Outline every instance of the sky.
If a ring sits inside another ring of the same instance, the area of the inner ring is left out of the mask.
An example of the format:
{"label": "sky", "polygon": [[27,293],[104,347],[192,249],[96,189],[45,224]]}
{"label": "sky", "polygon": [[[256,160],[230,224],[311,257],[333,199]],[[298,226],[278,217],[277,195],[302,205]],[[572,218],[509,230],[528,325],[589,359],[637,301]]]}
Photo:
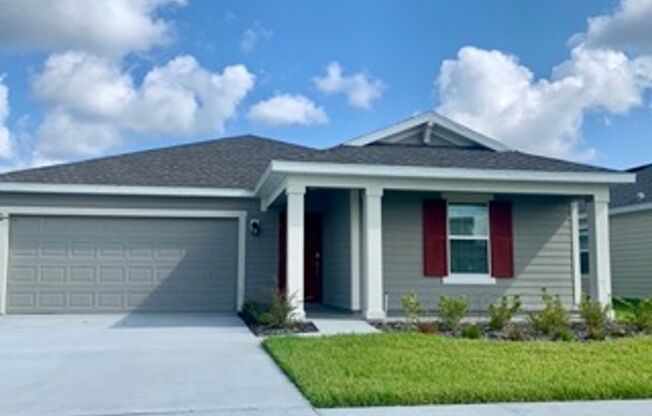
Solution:
{"label": "sky", "polygon": [[211,0],[0,0],[0,170],[18,169],[249,133],[320,148],[328,147],[425,111],[436,111],[522,151],[621,169],[652,162],[652,0],[550,0],[537,2],[516,0],[422,0],[295,1],[281,0],[241,1]]}

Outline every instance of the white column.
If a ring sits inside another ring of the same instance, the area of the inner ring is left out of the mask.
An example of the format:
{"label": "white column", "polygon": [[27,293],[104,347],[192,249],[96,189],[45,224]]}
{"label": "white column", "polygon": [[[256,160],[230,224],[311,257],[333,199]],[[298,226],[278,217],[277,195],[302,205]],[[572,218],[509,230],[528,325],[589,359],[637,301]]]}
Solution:
{"label": "white column", "polygon": [[609,201],[608,195],[596,194],[593,198],[587,205],[587,219],[589,244],[590,270],[589,292],[592,299],[597,300],[603,305],[611,305],[611,296],[612,290],[611,275],[610,252],[609,229],[609,209],[608,205]]}
{"label": "white column", "polygon": [[580,304],[582,292],[581,283],[581,265],[580,246],[579,242],[580,238],[579,233],[580,228],[579,219],[579,201],[571,201],[570,206],[571,232],[572,243],[571,244],[572,249],[573,271],[573,282],[574,304],[576,307]]}
{"label": "white column", "polygon": [[361,279],[360,275],[361,267],[361,249],[360,226],[360,191],[356,189],[352,189],[349,194],[350,208],[350,285],[350,308],[354,311],[359,311],[361,307],[361,297],[360,293]]}
{"label": "white column", "polygon": [[366,319],[381,319],[385,317],[385,312],[383,308],[383,291],[382,238],[382,197],[383,191],[381,187],[366,187],[363,203],[363,229],[364,249],[363,256],[364,260],[362,289],[364,302],[363,307],[363,314]]}
{"label": "white column", "polygon": [[304,301],[304,205],[305,186],[289,186],[286,190],[287,201],[286,238],[286,296],[293,301],[295,308],[294,318],[300,320],[305,318]]}
{"label": "white column", "polygon": [[6,314],[7,304],[7,277],[8,269],[9,247],[9,229],[10,221],[8,213],[0,213],[0,314]]}

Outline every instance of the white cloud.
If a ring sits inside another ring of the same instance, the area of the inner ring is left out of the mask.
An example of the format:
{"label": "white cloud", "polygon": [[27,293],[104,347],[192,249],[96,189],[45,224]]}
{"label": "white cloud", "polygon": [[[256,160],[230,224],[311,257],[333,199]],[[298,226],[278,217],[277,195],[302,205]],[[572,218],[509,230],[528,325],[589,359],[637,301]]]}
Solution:
{"label": "white cloud", "polygon": [[44,122],[38,129],[36,154],[42,159],[87,156],[92,152],[99,154],[120,143],[121,132],[168,134],[190,134],[199,132],[222,131],[226,121],[234,116],[239,105],[254,85],[255,77],[242,65],[228,66],[220,72],[213,72],[203,67],[191,56],[182,56],[175,58],[163,65],[155,67],[148,72],[140,85],[113,60],[80,52],[69,52],[50,56],[46,62],[43,71],[34,78],[32,85],[34,94],[49,110]]}
{"label": "white cloud", "polygon": [[243,52],[248,53],[252,53],[255,49],[259,42],[269,40],[273,35],[273,31],[265,27],[258,22],[256,22],[244,32],[240,44],[240,46]]}
{"label": "white cloud", "polygon": [[[456,58],[442,63],[436,82],[440,103],[438,111],[462,123],[519,149],[552,156],[586,160],[594,157],[596,151],[584,141],[581,130],[584,118],[589,112],[601,112],[607,114],[623,114],[644,104],[645,94],[652,85],[652,55],[629,56],[623,51],[584,42],[595,38],[591,32],[591,23],[596,19],[589,19],[589,36],[575,37],[573,48],[568,59],[555,67],[548,78],[536,79],[530,69],[520,63],[516,57],[496,50],[486,50],[468,46],[460,49]],[[629,7],[625,1],[623,8]],[[617,20],[618,13],[612,19]]]}
{"label": "white cloud", "polygon": [[83,50],[99,54],[117,56],[136,51],[144,51],[154,46],[166,43],[171,37],[172,27],[171,23],[155,16],[158,11],[167,5],[184,5],[186,0],[112,0],[108,1],[88,0],[51,0],[47,1],[35,0],[0,0],[0,47],[19,50],[24,49],[35,49],[49,51],[63,51],[69,49]]}
{"label": "white cloud", "polygon": [[349,75],[343,75],[343,71],[341,65],[336,62],[331,62],[326,69],[326,74],[322,77],[316,77],[312,79],[319,90],[326,94],[343,94],[347,96],[347,100],[350,105],[361,108],[368,109],[376,99],[380,98],[385,88],[384,84],[379,80],[371,77],[364,73],[360,72]]}
{"label": "white cloud", "polygon": [[10,109],[8,96],[9,94],[7,86],[4,83],[4,76],[0,74],[0,158],[9,159],[12,155],[12,149],[10,132],[6,124],[9,114]]}
{"label": "white cloud", "polygon": [[589,18],[587,32],[574,38],[574,42],[582,42],[591,47],[598,47],[622,50],[627,52],[648,54],[652,53],[652,0],[623,0],[616,11],[612,14],[598,16]]}
{"label": "white cloud", "polygon": [[248,117],[250,120],[273,126],[297,124],[302,125],[323,124],[329,121],[327,116],[324,110],[306,97],[299,95],[281,94],[255,104],[249,110]]}

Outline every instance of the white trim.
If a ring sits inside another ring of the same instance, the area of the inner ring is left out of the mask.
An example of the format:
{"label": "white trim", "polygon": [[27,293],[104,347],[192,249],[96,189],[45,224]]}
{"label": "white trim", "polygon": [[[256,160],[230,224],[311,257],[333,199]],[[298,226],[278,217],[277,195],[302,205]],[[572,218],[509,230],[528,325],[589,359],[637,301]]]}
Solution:
{"label": "white trim", "polygon": [[[246,224],[247,212],[238,210],[190,210],[156,209],[104,208],[51,207],[32,207],[19,206],[15,207],[0,207],[0,212],[10,217],[15,215],[51,216],[117,217],[146,218],[236,218],[238,222],[238,250],[236,288],[236,307],[239,312],[244,304],[245,291],[246,239],[247,228]],[[4,258],[3,264],[0,268],[0,284],[6,285],[6,277],[8,265],[8,252],[9,244],[8,237],[9,233],[8,220],[2,220],[0,224],[0,261]],[[6,304],[6,288],[0,287],[0,304],[3,308]],[[3,275],[5,282],[2,283]]]}
{"label": "white trim", "polygon": [[386,311],[384,310],[383,275],[382,226],[382,200],[383,190],[379,187],[369,187],[364,190],[363,205],[363,226],[362,230],[364,242],[364,250],[363,257],[364,261],[362,285],[363,299],[363,316],[367,319],[380,319],[384,318]]}
{"label": "white trim", "polygon": [[437,179],[472,180],[495,181],[538,182],[600,184],[631,183],[635,182],[635,175],[627,173],[597,172],[553,172],[541,171],[452,168],[422,167],[395,165],[352,164],[341,163],[295,162],[272,160],[270,164],[269,173],[320,175],[327,176],[343,176],[348,177],[355,176],[381,178]]}
{"label": "white trim", "polygon": [[578,201],[572,201],[570,204],[571,236],[572,263],[573,265],[573,285],[574,303],[576,307],[580,304],[582,294],[581,285],[581,264],[580,241],[579,207]]}
{"label": "white trim", "polygon": [[360,191],[356,189],[352,189],[349,194],[350,208],[350,285],[350,306],[352,311],[359,311],[361,307],[361,302],[360,287],[361,281],[360,277],[361,265],[361,254],[360,249],[361,245],[360,230]]}
{"label": "white trim", "polygon": [[645,203],[633,205],[618,207],[610,209],[610,215],[618,215],[643,211],[652,210],[652,202],[648,202],[650,203]]}
{"label": "white trim", "polygon": [[189,187],[147,186],[94,185],[68,184],[51,184],[31,183],[5,182],[0,184],[0,192],[39,193],[68,194],[119,195],[166,196],[205,197],[254,197],[254,192],[250,190],[242,188],[211,188]]}
{"label": "white trim", "polygon": [[446,285],[491,285],[496,284],[496,279],[487,274],[461,274],[458,273],[454,274],[450,274],[447,276],[443,276],[442,283]]}
{"label": "white trim", "polygon": [[286,295],[293,303],[294,308],[293,315],[294,319],[302,320],[305,319],[305,311],[304,298],[305,294],[304,281],[304,273],[305,255],[304,251],[305,241],[305,187],[290,185],[286,191],[287,202],[286,207],[286,254]]}
{"label": "white trim", "polygon": [[392,125],[350,140],[343,144],[353,146],[364,146],[390,136],[423,124],[437,125],[454,132],[480,145],[496,151],[503,151],[512,150],[512,148],[485,135],[473,130],[435,112],[431,111],[417,115]]}
{"label": "white trim", "polygon": [[0,267],[0,315],[6,314],[7,298],[7,278],[8,270],[9,248],[9,236],[10,220],[8,215],[5,211],[0,214],[0,262],[3,264]]}

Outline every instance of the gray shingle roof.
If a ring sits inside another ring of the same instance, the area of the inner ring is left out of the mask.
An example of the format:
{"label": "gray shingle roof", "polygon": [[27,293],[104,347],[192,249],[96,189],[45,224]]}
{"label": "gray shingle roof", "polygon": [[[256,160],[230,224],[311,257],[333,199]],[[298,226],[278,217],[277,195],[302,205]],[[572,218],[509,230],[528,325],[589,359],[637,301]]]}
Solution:
{"label": "gray shingle roof", "polygon": [[320,150],[254,136],[238,136],[184,145],[108,157],[86,161],[0,174],[0,182],[44,183],[49,184],[86,184],[140,186],[163,186],[229,188],[253,188],[271,160],[400,165],[433,167],[568,172],[610,172],[606,169],[532,155],[514,151],[498,152],[482,149],[447,147],[432,147],[374,144],[363,147],[341,146]]}
{"label": "gray shingle roof", "polygon": [[611,208],[619,207],[644,203],[648,203],[652,202],[652,164],[629,169],[628,172],[636,174],[636,183],[618,185],[611,187]]}

